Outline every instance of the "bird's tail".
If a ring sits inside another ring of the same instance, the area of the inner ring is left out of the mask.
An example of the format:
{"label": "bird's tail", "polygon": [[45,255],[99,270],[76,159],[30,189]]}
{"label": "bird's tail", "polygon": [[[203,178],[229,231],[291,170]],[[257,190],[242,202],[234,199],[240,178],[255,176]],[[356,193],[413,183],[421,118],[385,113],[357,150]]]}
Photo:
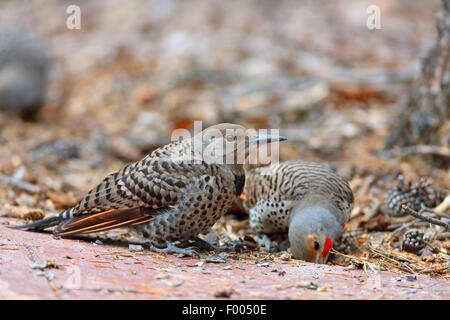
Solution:
{"label": "bird's tail", "polygon": [[56,215],[40,220],[25,224],[18,226],[14,226],[9,228],[16,229],[23,229],[36,231],[40,231],[48,228],[53,227],[59,224],[64,220],[73,218],[73,208],[71,208]]}
{"label": "bird's tail", "polygon": [[16,229],[23,229],[35,231],[39,231],[56,226],[52,233],[63,236],[75,234],[97,232],[125,226],[143,224],[155,219],[156,215],[164,213],[166,209],[162,208],[157,210],[141,207],[123,209],[112,209],[101,212],[74,216],[73,209],[69,209],[54,216],[23,225],[10,227]]}
{"label": "bird's tail", "polygon": [[69,217],[72,209],[69,209],[54,216],[53,216],[43,219],[26,224],[17,226],[10,226],[10,228],[15,229],[22,229],[38,231],[43,230],[47,228],[52,227],[57,225],[61,222]]}

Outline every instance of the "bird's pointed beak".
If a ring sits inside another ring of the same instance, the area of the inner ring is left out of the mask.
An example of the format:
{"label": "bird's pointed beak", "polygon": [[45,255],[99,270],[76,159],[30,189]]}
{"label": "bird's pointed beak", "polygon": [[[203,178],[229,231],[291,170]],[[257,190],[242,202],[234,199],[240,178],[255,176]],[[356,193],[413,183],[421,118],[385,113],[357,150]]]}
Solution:
{"label": "bird's pointed beak", "polygon": [[278,142],[287,140],[287,138],[282,136],[271,135],[267,134],[259,134],[255,136],[250,138],[249,140],[249,144],[268,143]]}

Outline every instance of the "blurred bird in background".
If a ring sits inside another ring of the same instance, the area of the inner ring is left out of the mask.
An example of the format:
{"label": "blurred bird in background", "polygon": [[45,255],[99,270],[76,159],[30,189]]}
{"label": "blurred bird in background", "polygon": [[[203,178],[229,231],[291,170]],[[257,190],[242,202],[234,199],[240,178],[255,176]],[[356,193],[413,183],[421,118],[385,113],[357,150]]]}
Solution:
{"label": "blurred bird in background", "polygon": [[27,119],[31,119],[35,118],[44,100],[45,92],[50,64],[43,45],[36,37],[29,32],[16,26],[10,25],[0,25],[0,110],[5,110],[12,113],[20,115]]}

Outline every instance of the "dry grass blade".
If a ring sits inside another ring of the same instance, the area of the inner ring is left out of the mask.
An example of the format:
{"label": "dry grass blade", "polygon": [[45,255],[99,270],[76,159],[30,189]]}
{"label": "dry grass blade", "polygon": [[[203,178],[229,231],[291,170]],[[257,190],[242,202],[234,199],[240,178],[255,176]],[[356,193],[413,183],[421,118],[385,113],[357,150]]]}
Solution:
{"label": "dry grass blade", "polygon": [[400,232],[405,230],[410,227],[415,227],[425,225],[429,223],[421,221],[417,219],[413,221],[406,224],[402,225],[391,232],[391,234],[383,241],[389,243],[393,238],[394,236]]}
{"label": "dry grass blade", "polygon": [[429,264],[417,259],[406,257],[404,253],[391,250],[387,247],[379,246],[375,247],[371,245],[361,247],[361,249],[365,249],[369,251],[369,255],[364,257],[340,253],[334,249],[331,249],[330,253],[347,258],[354,264],[366,271],[368,265],[372,270],[374,265],[380,270],[385,270],[400,273],[405,272],[416,275],[422,274],[425,275],[430,275],[442,278],[448,278],[448,267],[444,267],[430,268]]}

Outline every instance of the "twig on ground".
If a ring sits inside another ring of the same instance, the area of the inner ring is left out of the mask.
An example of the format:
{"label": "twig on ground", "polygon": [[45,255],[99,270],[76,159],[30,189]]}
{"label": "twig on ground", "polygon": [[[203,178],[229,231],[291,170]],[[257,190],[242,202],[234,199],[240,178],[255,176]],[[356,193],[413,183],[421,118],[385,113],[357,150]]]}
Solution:
{"label": "twig on ground", "polygon": [[428,222],[424,222],[417,219],[413,221],[403,225],[399,227],[392,231],[388,238],[387,237],[385,241],[389,242],[394,236],[396,234],[410,227],[416,227],[426,225],[428,224]]}
{"label": "twig on ground", "polygon": [[12,206],[7,204],[1,208],[0,211],[0,216],[6,217],[10,217],[20,219],[31,220],[33,221],[42,219],[46,216],[45,215],[42,209],[36,208],[31,208],[22,206],[16,207],[18,206]]}
{"label": "twig on ground", "polygon": [[373,218],[378,215],[381,211],[380,212],[381,206],[381,202],[377,200],[377,201],[374,207],[373,208],[367,215],[364,219],[366,221],[367,221]]}
{"label": "twig on ground", "polygon": [[401,157],[404,157],[411,154],[432,155],[436,155],[447,158],[450,158],[450,149],[446,147],[433,145],[418,145],[414,146],[410,146],[395,150],[390,150],[386,153]]}
{"label": "twig on ground", "polygon": [[437,234],[436,237],[436,238],[441,241],[443,240],[447,240],[445,239],[450,238],[450,232],[441,232]]}
{"label": "twig on ground", "polygon": [[438,214],[443,214],[447,216],[450,220],[450,217],[444,212],[447,211],[450,207],[450,194],[448,194],[444,200],[443,200],[441,204],[434,208],[434,212]]}
{"label": "twig on ground", "polygon": [[440,251],[440,249],[436,247],[434,247],[431,243],[424,241],[425,245],[430,249],[432,253],[439,253]]}
{"label": "twig on ground", "polygon": [[[381,251],[369,246],[368,249],[373,253],[388,260],[389,260],[389,262],[385,261],[383,262],[395,268],[401,269],[401,270],[415,274],[417,274],[409,265],[405,265],[400,262],[397,259],[400,257],[396,257],[388,256],[390,255],[386,252]],[[409,262],[408,260],[405,262]]]}
{"label": "twig on ground", "polygon": [[423,212],[427,212],[430,211],[431,213],[435,213],[425,208],[423,208],[418,211],[416,211],[412,209],[405,205],[402,205],[402,209],[409,214],[417,218],[430,223],[433,224],[441,226],[447,229],[448,230],[450,230],[450,224],[440,220],[424,215]]}
{"label": "twig on ground", "polygon": [[7,176],[0,173],[0,182],[3,182],[14,186],[15,187],[22,189],[31,193],[39,193],[41,189],[37,186],[24,181],[19,180],[14,177]]}

